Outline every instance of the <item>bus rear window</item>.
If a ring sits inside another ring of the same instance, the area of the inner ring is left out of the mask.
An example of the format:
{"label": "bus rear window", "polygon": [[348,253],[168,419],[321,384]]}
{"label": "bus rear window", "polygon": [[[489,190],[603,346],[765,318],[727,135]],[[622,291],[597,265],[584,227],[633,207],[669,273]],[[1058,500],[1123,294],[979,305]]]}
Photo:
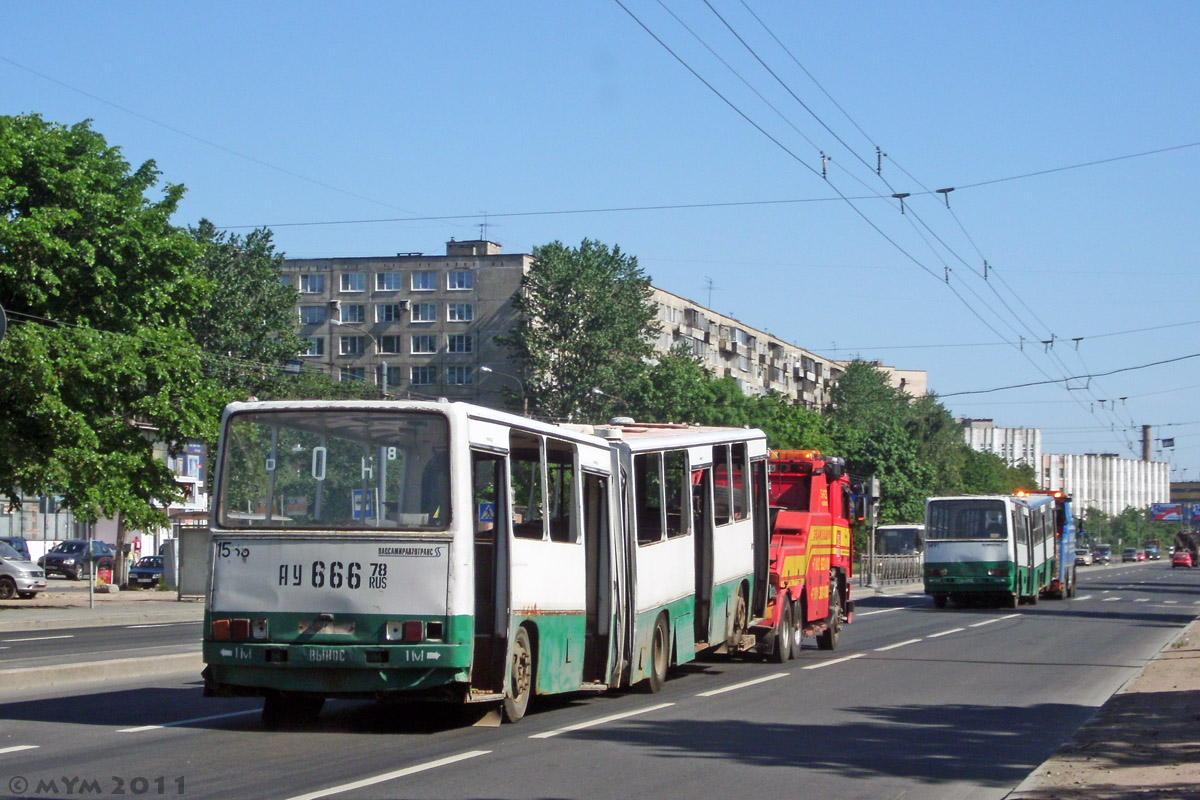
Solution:
{"label": "bus rear window", "polygon": [[447,419],[437,413],[372,410],[350,413],[340,410],[290,410],[234,414],[229,420],[223,443],[220,482],[217,492],[217,524],[227,528],[354,531],[368,529],[431,531],[447,529],[449,521],[450,474]]}

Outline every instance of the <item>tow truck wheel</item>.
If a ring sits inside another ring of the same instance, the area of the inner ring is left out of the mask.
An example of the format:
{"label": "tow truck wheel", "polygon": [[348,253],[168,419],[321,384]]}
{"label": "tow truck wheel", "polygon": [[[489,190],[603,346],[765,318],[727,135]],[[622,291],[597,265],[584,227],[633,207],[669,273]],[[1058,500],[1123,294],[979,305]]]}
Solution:
{"label": "tow truck wheel", "polygon": [[785,599],[781,601],[782,607],[780,620],[775,638],[774,647],[770,660],[774,663],[783,663],[794,657],[792,652],[793,628],[793,621],[791,603]]}
{"label": "tow truck wheel", "polygon": [[818,649],[833,651],[837,648],[840,636],[841,618],[841,598],[835,583],[831,588],[831,594],[829,604],[829,615],[826,630],[817,635]]}

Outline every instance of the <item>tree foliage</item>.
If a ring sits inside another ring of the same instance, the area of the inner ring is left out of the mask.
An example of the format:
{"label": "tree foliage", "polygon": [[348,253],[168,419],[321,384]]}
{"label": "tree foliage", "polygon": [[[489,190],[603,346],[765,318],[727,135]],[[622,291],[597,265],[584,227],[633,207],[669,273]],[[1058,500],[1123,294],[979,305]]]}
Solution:
{"label": "tree foliage", "polygon": [[275,252],[271,231],[264,229],[255,230],[244,236],[218,231],[211,222],[203,219],[188,231],[202,249],[196,266],[213,288],[206,305],[189,316],[188,329],[202,349],[213,356],[206,360],[209,375],[234,394],[244,396],[267,393],[269,387],[280,381],[283,361],[296,358],[303,345],[296,331],[295,305],[298,294],[294,288],[280,282],[285,256]]}
{"label": "tree foliage", "polygon": [[522,282],[522,290],[513,301],[519,317],[511,333],[499,341],[511,348],[524,368],[523,384],[530,401],[531,411],[551,418],[574,419],[596,416],[607,404],[603,394],[593,393],[593,388],[618,398],[644,368],[644,361],[652,351],[650,339],[658,330],[650,280],[637,265],[637,259],[600,243],[585,239],[578,248],[567,247],[558,241],[533,249],[534,262]]}
{"label": "tree foliage", "polygon": [[159,175],[152,160],[135,169],[86,122],[67,127],[29,115],[0,117],[0,301],[14,321],[0,349],[0,488],[15,503],[20,492],[61,495],[80,519],[116,516],[139,528],[161,522],[165,516],[151,504],[164,505],[179,495],[172,475],[152,451],[155,440],[172,446],[212,433],[215,387],[203,376],[199,351],[187,330],[187,317],[206,304],[212,286],[193,268],[200,249],[195,239],[168,222],[185,190],[173,183],[156,190]]}

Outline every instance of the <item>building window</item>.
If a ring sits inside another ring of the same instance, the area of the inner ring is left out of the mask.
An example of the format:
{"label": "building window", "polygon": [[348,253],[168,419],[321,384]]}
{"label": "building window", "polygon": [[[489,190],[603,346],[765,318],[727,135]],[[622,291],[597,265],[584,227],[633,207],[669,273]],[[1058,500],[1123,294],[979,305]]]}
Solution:
{"label": "building window", "polygon": [[361,292],[365,291],[366,281],[365,273],[342,273],[340,282],[341,292]]}
{"label": "building window", "polygon": [[325,292],[325,275],[321,274],[301,274],[299,277],[299,291],[303,294],[319,294]]}
{"label": "building window", "polygon": [[342,367],[340,370],[340,378],[341,382],[358,382],[365,381],[365,367]]}
{"label": "building window", "polygon": [[436,353],[436,337],[433,335],[415,335],[411,337],[411,353],[416,354],[431,354]]}
{"label": "building window", "polygon": [[437,306],[433,303],[414,303],[411,308],[411,321],[416,323],[437,322]]}
{"label": "building window", "polygon": [[395,335],[385,335],[378,338],[380,353],[389,354],[399,354],[403,337]]}
{"label": "building window", "polygon": [[397,291],[402,289],[402,276],[400,272],[382,272],[376,274],[376,291]]}
{"label": "building window", "polygon": [[375,318],[376,322],[397,322],[402,319],[406,304],[385,304],[377,305]]}
{"label": "building window", "polygon": [[433,366],[410,367],[410,383],[415,386],[430,385],[437,383],[437,368]]}
{"label": "building window", "polygon": [[306,356],[320,356],[324,354],[324,337],[301,337],[306,346],[301,355]]}
{"label": "building window", "polygon": [[349,304],[340,306],[340,321],[344,323],[361,323],[365,322],[365,307],[361,304]]}
{"label": "building window", "polygon": [[326,307],[322,305],[301,305],[299,309],[300,323],[303,325],[320,324],[326,321]]}
{"label": "building window", "polygon": [[452,334],[447,336],[447,353],[468,354],[474,352],[473,345],[473,335],[469,334]]}
{"label": "building window", "polygon": [[340,336],[339,351],[340,355],[361,355],[365,352],[364,347],[364,336]]}
{"label": "building window", "polygon": [[437,287],[436,272],[432,271],[414,271],[411,277],[411,291],[434,291]]}
{"label": "building window", "polygon": [[447,303],[448,317],[448,321],[455,322],[467,322],[472,321],[474,317],[473,310],[473,304],[469,303]]}
{"label": "building window", "polygon": [[290,276],[286,274],[281,274],[279,277],[281,285],[286,286],[291,286]]}
{"label": "building window", "polygon": [[464,291],[474,289],[474,273],[469,271],[451,271],[447,273],[447,290],[452,291]]}
{"label": "building window", "polygon": [[445,381],[447,385],[466,386],[473,384],[473,369],[469,366],[451,366],[446,369]]}

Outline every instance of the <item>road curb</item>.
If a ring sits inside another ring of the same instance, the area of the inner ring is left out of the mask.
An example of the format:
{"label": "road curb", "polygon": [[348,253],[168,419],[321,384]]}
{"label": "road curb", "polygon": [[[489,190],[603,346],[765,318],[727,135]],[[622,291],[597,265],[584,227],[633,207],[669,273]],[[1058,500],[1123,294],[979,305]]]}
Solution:
{"label": "road curb", "polygon": [[131,658],[41,667],[29,667],[0,670],[0,690],[7,690],[44,688],[84,682],[145,677],[153,675],[194,670],[198,676],[204,665],[202,655],[199,651],[147,658]]}

